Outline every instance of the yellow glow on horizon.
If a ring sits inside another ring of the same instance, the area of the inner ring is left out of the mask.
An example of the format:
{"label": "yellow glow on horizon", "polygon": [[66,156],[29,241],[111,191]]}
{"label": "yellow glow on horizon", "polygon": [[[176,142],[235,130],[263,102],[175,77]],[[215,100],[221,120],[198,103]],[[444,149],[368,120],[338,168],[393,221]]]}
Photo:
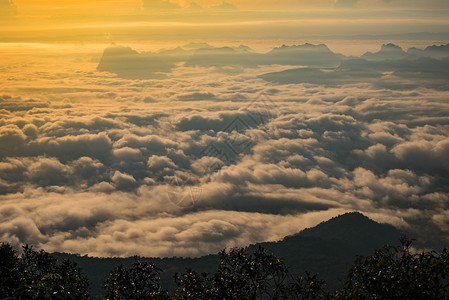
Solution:
{"label": "yellow glow on horizon", "polygon": [[13,3],[17,4],[19,15],[29,15],[41,17],[60,17],[65,16],[96,15],[102,15],[106,16],[111,14],[116,15],[131,13],[142,7],[142,3],[141,0],[131,0],[127,1],[121,0],[113,0],[109,1],[105,0],[96,0],[92,1],[84,0],[67,0],[63,1],[45,0],[17,0]]}
{"label": "yellow glow on horizon", "polygon": [[[0,42],[85,43],[96,43],[130,41],[182,39],[252,39],[256,38],[273,39],[295,39],[316,36],[340,35],[345,36],[364,34],[376,35],[415,32],[444,32],[449,25],[449,11],[420,12],[409,9],[397,14],[390,10],[362,9],[333,9],[336,0],[279,0],[276,4],[271,0],[169,0],[185,8],[167,6],[167,0],[78,0],[57,1],[53,0],[15,0],[14,4],[17,8],[17,14],[0,17]],[[237,6],[238,10],[215,10],[209,8],[224,2]],[[205,9],[188,8],[191,2],[197,3]],[[153,6],[144,5],[143,1],[149,1]],[[375,0],[386,5],[390,5],[382,0]],[[396,0],[395,3],[406,0]]]}

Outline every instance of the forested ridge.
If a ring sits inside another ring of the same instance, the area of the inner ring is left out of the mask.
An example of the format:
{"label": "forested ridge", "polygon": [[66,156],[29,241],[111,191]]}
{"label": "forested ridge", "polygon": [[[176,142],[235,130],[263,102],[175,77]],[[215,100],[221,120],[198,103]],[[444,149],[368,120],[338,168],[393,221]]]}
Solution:
{"label": "forested ridge", "polygon": [[[114,259],[83,258],[98,262],[107,262],[110,267],[105,278],[102,282],[102,291],[90,287],[89,280],[93,277],[85,275],[84,269],[74,261],[25,245],[20,253],[7,243],[2,243],[0,250],[0,299],[90,299],[95,298],[118,299],[447,299],[449,295],[449,251],[445,248],[439,251],[418,251],[413,246],[413,241],[407,238],[397,239],[396,246],[384,245],[365,255],[355,256],[344,274],[340,278],[339,284],[329,282],[324,278],[330,274],[316,273],[306,269],[299,271],[284,257],[273,253],[280,253],[276,246],[283,245],[286,257],[293,246],[293,241],[300,236],[307,241],[315,239],[314,244],[320,245],[316,236],[319,232],[323,241],[326,235],[339,246],[344,239],[333,231],[347,229],[340,234],[344,237],[358,239],[357,233],[376,228],[384,237],[391,228],[374,222],[360,214],[353,213],[337,217],[276,243],[265,243],[243,248],[235,248],[221,251],[216,257],[212,255],[196,259],[170,258],[181,265],[172,273],[171,284],[167,289],[166,279],[160,280],[168,264],[158,264],[165,259],[153,260],[146,258],[134,257],[126,260]],[[360,222],[358,227],[347,227],[351,222]],[[323,257],[323,253],[317,253],[315,259]],[[329,266],[329,270],[338,270],[333,266]],[[196,262],[189,267],[188,262]],[[200,270],[193,267],[199,266]]]}

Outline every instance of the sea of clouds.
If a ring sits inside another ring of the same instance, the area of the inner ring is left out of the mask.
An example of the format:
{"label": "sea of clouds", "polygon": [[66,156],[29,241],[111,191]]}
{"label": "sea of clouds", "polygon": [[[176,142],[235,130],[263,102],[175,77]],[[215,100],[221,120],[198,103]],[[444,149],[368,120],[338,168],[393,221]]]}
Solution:
{"label": "sea of clouds", "polygon": [[[29,243],[50,251],[61,251],[99,256],[197,256],[216,252],[226,247],[243,246],[257,242],[277,240],[344,212],[359,211],[380,222],[387,222],[407,231],[429,248],[447,244],[449,236],[449,94],[441,80],[436,87],[431,78],[401,77],[385,71],[377,81],[346,80],[344,84],[279,83],[266,81],[258,75],[289,69],[284,65],[273,65],[241,67],[176,65],[174,70],[160,78],[126,78],[93,70],[81,71],[71,77],[67,74],[34,74],[35,80],[45,80],[46,88],[38,91],[22,86],[16,87],[16,92],[0,96],[0,240],[18,245]],[[57,83],[66,78],[77,78],[73,85],[84,88],[59,88]],[[30,91],[48,96],[39,98],[19,95]]]}

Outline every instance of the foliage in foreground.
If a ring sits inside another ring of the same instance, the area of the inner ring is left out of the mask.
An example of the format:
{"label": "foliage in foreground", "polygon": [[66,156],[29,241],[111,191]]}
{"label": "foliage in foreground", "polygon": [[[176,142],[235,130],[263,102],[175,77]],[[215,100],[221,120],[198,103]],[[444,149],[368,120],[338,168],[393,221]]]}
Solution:
{"label": "foliage in foreground", "polygon": [[122,265],[115,268],[110,272],[110,275],[105,284],[106,294],[106,299],[169,299],[168,293],[162,290],[161,286],[159,284],[159,274],[162,270],[156,267],[153,263],[139,262],[135,256],[135,260],[131,268],[126,268]]}
{"label": "foliage in foreground", "polygon": [[[352,266],[342,287],[333,294],[325,292],[325,283],[316,276],[306,272],[305,276],[295,277],[290,275],[284,261],[260,247],[253,254],[240,247],[219,253],[220,263],[215,274],[199,273],[189,269],[184,273],[175,275],[176,290],[171,297],[159,285],[159,275],[162,270],[151,263],[139,261],[136,257],[133,265],[129,268],[122,266],[114,268],[110,273],[105,286],[107,299],[245,299],[429,299],[449,299],[449,252],[446,248],[440,252],[414,252],[411,246],[412,242],[404,238],[398,247],[386,246],[374,251],[372,255],[357,258]],[[38,252],[25,245],[23,254],[20,258],[8,244],[2,244],[0,251],[0,294],[13,297],[8,299],[87,299],[88,283],[74,263],[67,261],[60,265],[56,265],[56,260],[43,250]]]}
{"label": "foliage in foreground", "polygon": [[287,267],[282,259],[273,255],[267,253],[265,249],[259,247],[253,254],[249,254],[242,248],[231,249],[229,252],[223,251],[220,252],[220,263],[217,271],[213,276],[209,277],[207,273],[199,274],[190,270],[181,275],[175,275],[175,280],[178,287],[173,297],[175,299],[320,299],[325,297],[324,286],[324,282],[317,279],[316,275],[311,276],[308,272],[305,277],[293,277],[289,275]]}
{"label": "foliage in foreground", "polygon": [[401,246],[393,247],[388,245],[374,251],[372,255],[357,258],[349,272],[344,286],[336,292],[336,299],[449,299],[449,252],[446,248],[439,253],[435,251],[414,253],[411,247],[412,241],[404,238],[401,241]]}
{"label": "foliage in foreground", "polygon": [[23,252],[20,257],[9,244],[2,243],[0,247],[0,294],[2,298],[7,297],[6,299],[88,299],[89,295],[88,291],[89,283],[87,279],[83,276],[79,267],[73,262],[66,260],[61,264],[57,264],[57,259],[52,256],[43,250],[36,251],[31,247],[27,245],[23,247]]}

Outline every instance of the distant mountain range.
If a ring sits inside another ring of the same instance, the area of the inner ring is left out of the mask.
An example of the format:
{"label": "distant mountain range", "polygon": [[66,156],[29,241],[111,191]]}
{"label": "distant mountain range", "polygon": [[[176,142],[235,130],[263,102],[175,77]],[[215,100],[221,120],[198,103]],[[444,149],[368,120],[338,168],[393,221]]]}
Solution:
{"label": "distant mountain range", "polygon": [[337,67],[322,68],[309,66],[290,69],[278,72],[272,72],[260,75],[259,78],[275,83],[284,84],[307,83],[334,86],[347,84],[368,83],[381,88],[407,89],[419,87],[424,87],[445,90],[449,89],[448,81],[449,79],[449,44],[437,46],[430,46],[424,49],[411,48],[406,51],[396,45],[390,43],[382,45],[380,51],[374,53],[368,52],[359,57],[343,57]]}
{"label": "distant mountain range", "polygon": [[386,60],[392,60],[411,59],[421,57],[427,57],[437,59],[441,59],[445,58],[449,56],[449,44],[436,46],[438,45],[429,46],[424,49],[419,49],[414,47],[409,49],[405,51],[400,47],[392,43],[382,45],[381,50],[375,53],[369,52],[365,53],[360,57],[364,59],[377,61]]}
{"label": "distant mountain range", "polygon": [[169,73],[175,68],[177,63],[183,63],[187,66],[216,67],[223,67],[227,66],[240,67],[255,67],[261,65],[270,65],[274,64],[299,66],[330,67],[338,66],[344,56],[334,53],[324,44],[316,45],[308,44],[289,46],[284,46],[272,49],[269,53],[258,53],[249,47],[244,45],[237,47],[216,47],[203,43],[191,43],[182,47],[178,47],[174,49],[166,49],[155,52],[137,52],[129,47],[119,46],[112,46],[105,49],[101,59],[97,67],[98,71],[106,71],[114,73],[123,78],[159,78],[165,74]]}
{"label": "distant mountain range", "polygon": [[347,84],[364,83],[368,82],[376,86],[383,88],[405,89],[419,86],[446,90],[449,89],[447,82],[449,78],[449,44],[430,46],[424,49],[410,48],[406,51],[400,47],[391,43],[382,45],[378,52],[368,52],[359,57],[349,57],[333,52],[324,44],[315,45],[307,43],[299,45],[277,47],[266,53],[259,53],[244,45],[237,47],[216,47],[203,43],[195,43],[172,49],[155,52],[138,52],[128,47],[118,46],[112,46],[105,49],[97,69],[114,73],[123,78],[139,78],[143,79],[158,78],[163,78],[170,75],[172,71],[180,65],[195,67],[214,67],[217,72],[238,72],[246,67],[257,67],[263,65],[273,65],[296,66],[296,68],[259,75],[261,79],[278,84],[307,83],[333,86]]}
{"label": "distant mountain range", "polygon": [[[368,255],[375,249],[387,244],[399,244],[399,238],[405,234],[391,225],[377,223],[362,214],[355,212],[338,216],[320,224],[313,228],[306,229],[294,235],[285,237],[282,241],[255,244],[248,247],[249,252],[253,251],[260,245],[266,248],[268,252],[285,259],[291,274],[301,275],[306,271],[318,273],[320,277],[326,281],[329,289],[334,291],[340,284],[357,255]],[[92,295],[100,297],[103,293],[103,284],[112,268],[121,264],[129,267],[132,263],[134,258],[97,258],[61,253],[53,253],[59,259],[69,259],[78,263],[91,282]],[[141,258],[144,260],[153,262],[164,271],[161,275],[161,284],[165,289],[173,291],[175,287],[173,277],[176,272],[181,273],[190,268],[196,271],[213,273],[219,261],[218,255],[210,255],[197,258]]]}

